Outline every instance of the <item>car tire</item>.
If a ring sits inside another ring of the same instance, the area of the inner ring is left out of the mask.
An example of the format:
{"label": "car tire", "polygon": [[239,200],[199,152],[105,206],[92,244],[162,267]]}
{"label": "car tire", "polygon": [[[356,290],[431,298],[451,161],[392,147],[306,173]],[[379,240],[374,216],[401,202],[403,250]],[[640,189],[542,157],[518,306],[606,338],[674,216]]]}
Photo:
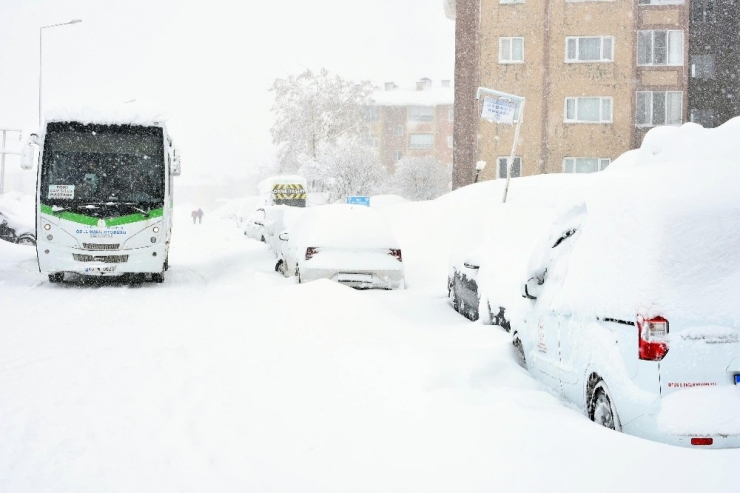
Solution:
{"label": "car tire", "polygon": [[595,375],[590,379],[589,386],[589,395],[587,408],[589,417],[592,421],[609,429],[620,431],[621,428],[613,400],[607,387],[604,380]]}
{"label": "car tire", "polygon": [[58,273],[53,273],[48,275],[49,281],[51,283],[58,283],[63,281],[64,279],[64,273],[62,272],[56,272]]}
{"label": "car tire", "polygon": [[297,268],[296,270],[296,274],[298,281],[299,284],[303,283],[302,282],[302,280],[300,272]]}
{"label": "car tire", "polygon": [[284,261],[281,259],[279,259],[276,264],[274,270],[279,273],[284,274]]}
{"label": "car tire", "polygon": [[30,234],[22,234],[18,239],[16,243],[20,245],[32,246],[36,246],[36,241],[34,236]]}

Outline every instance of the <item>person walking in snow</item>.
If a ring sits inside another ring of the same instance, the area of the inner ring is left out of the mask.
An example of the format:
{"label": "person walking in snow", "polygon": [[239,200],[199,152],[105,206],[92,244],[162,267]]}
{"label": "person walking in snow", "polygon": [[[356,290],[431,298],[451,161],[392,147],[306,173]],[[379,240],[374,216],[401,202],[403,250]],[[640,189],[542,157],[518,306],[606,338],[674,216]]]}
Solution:
{"label": "person walking in snow", "polygon": [[199,224],[202,223],[202,219],[204,214],[203,210],[199,208],[197,211],[198,220]]}
{"label": "person walking in snow", "polygon": [[191,216],[193,220],[193,224],[196,224],[196,220],[198,217],[198,212],[197,210],[193,210],[191,213]]}

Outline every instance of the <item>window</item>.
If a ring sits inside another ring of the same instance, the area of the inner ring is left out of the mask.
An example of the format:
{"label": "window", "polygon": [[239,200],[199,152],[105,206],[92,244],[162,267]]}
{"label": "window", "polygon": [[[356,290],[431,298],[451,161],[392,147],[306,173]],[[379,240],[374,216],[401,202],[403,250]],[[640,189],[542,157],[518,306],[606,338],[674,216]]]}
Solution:
{"label": "window", "polygon": [[502,4],[509,4],[524,3],[525,0],[499,0],[499,3]]}
{"label": "window", "polygon": [[678,66],[683,65],[683,54],[684,50],[683,31],[679,30],[649,30],[647,31],[638,31],[638,58],[637,63],[642,66],[649,65],[661,65]]}
{"label": "window", "polygon": [[393,134],[395,136],[403,136],[404,134],[404,126],[402,125],[397,125],[394,127]]}
{"label": "window", "polygon": [[566,37],[566,63],[587,62],[596,62],[613,61],[613,51],[614,37]]}
{"label": "window", "polygon": [[401,161],[401,160],[403,157],[403,152],[400,150],[396,150],[394,153],[394,159],[396,162]]}
{"label": "window", "polygon": [[589,173],[601,171],[609,165],[611,161],[609,158],[585,157],[566,157],[563,161],[563,173]]}
{"label": "window", "polygon": [[499,40],[499,63],[519,63],[523,62],[524,38],[520,37],[501,37]]}
{"label": "window", "polygon": [[690,121],[701,125],[706,128],[710,128],[714,127],[714,111],[711,109],[691,109],[690,114]]}
{"label": "window", "polygon": [[[497,161],[498,161],[498,178],[507,178],[507,164],[509,161],[510,157],[499,157]],[[512,178],[521,176],[521,157],[515,157],[513,163],[511,167],[510,175]]]}
{"label": "window", "polygon": [[409,121],[414,122],[432,122],[434,118],[434,108],[425,106],[410,106],[408,112],[408,117]]}
{"label": "window", "polygon": [[638,91],[636,105],[636,122],[638,126],[679,125],[682,123],[682,113],[683,93],[678,91],[655,92],[647,91]]}
{"label": "window", "polygon": [[409,149],[415,149],[419,150],[428,149],[432,149],[434,142],[434,134],[409,134]]}
{"label": "window", "polygon": [[367,137],[364,139],[365,145],[375,148],[379,147],[379,139],[376,137]]}
{"label": "window", "polygon": [[715,59],[714,55],[709,54],[707,55],[693,55],[690,57],[691,65],[691,76],[700,79],[715,79]]}
{"label": "window", "polygon": [[696,22],[713,22],[715,19],[715,0],[692,0],[690,5],[691,7],[691,21]]}
{"label": "window", "polygon": [[454,109],[450,109],[449,111],[448,109],[448,122],[453,122],[454,120]]}
{"label": "window", "polygon": [[[638,3],[640,5],[662,5],[683,4],[684,0],[639,0]],[[691,1],[693,2],[697,0],[693,0]]]}
{"label": "window", "polygon": [[576,98],[566,98],[565,103],[565,122],[574,123],[612,123],[612,97],[578,97]]}
{"label": "window", "polygon": [[380,111],[378,106],[368,106],[366,109],[365,117],[365,121],[370,121],[374,122],[379,120],[379,115]]}
{"label": "window", "polygon": [[453,136],[447,136],[447,147],[449,148],[453,148]]}

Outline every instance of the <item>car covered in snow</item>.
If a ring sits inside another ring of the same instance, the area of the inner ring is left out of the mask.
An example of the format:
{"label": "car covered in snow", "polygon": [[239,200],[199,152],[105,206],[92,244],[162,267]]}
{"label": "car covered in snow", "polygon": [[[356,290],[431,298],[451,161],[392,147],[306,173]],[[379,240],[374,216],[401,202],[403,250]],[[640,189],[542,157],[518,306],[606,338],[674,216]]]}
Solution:
{"label": "car covered in snow", "polygon": [[18,193],[8,193],[0,196],[0,239],[13,243],[32,246],[36,244],[36,237],[34,233],[33,210],[33,197],[29,196],[24,196]]}
{"label": "car covered in snow", "polygon": [[568,211],[544,234],[533,251],[520,283],[524,305],[514,305],[510,319],[513,342],[534,377],[580,409],[592,420],[609,428],[675,445],[714,448],[740,447],[740,276],[740,197],[737,193],[740,172],[733,157],[690,152],[697,139],[721,149],[723,142],[736,140],[728,128],[716,134],[692,125],[678,130],[660,146],[646,137],[642,157],[635,166],[612,170],[593,183],[586,200]]}
{"label": "car covered in snow", "polygon": [[404,269],[401,248],[380,213],[368,207],[345,205],[327,205],[307,209],[304,214],[291,229],[280,234],[280,239],[286,243],[275,267],[287,277],[295,275],[300,283],[325,278],[357,288],[375,288],[396,289],[404,287]]}

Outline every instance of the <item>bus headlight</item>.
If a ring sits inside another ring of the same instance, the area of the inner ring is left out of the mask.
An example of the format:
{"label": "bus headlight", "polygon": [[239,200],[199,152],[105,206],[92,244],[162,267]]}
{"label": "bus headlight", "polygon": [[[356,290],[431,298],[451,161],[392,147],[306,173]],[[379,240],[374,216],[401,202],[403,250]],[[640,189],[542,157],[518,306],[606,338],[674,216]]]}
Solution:
{"label": "bus headlight", "polygon": [[152,229],[152,230],[154,233],[158,233],[159,231],[159,227],[155,226]]}
{"label": "bus headlight", "polygon": [[47,231],[51,229],[51,225],[49,223],[45,223],[43,227]]}

